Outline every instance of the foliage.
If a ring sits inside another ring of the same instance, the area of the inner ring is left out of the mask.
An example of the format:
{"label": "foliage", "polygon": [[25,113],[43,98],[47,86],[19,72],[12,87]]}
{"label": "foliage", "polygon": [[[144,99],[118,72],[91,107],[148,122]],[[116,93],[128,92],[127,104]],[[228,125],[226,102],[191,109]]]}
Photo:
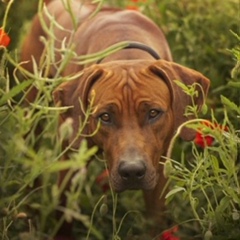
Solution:
{"label": "foliage", "polygon": [[[191,159],[188,153],[182,151],[182,156],[180,161],[170,159],[171,151],[165,163],[165,172],[172,183],[173,188],[168,193],[166,197],[168,201],[183,199],[185,203],[191,210],[191,214],[183,215],[181,212],[175,211],[175,217],[185,230],[190,226],[197,226],[192,222],[197,222],[199,225],[197,229],[191,228],[192,234],[199,234],[199,226],[201,230],[200,239],[238,239],[240,235],[239,227],[240,225],[240,202],[239,193],[240,189],[239,180],[240,163],[239,148],[240,140],[239,133],[239,129],[236,130],[234,125],[229,121],[228,112],[234,112],[239,115],[240,107],[227,98],[221,95],[222,104],[225,105],[223,125],[219,124],[212,111],[211,121],[201,119],[191,120],[184,124],[201,132],[202,142],[198,145],[204,150],[200,150],[193,142],[191,150]],[[176,135],[172,141],[175,142]],[[210,142],[208,137],[212,137]],[[188,236],[183,236],[183,240]],[[188,93],[191,94],[191,88]]]}
{"label": "foliage", "polygon": [[[239,194],[240,188],[239,181],[240,163],[239,146],[240,142],[238,121],[236,121],[239,116],[240,111],[240,107],[226,96],[221,95],[221,103],[224,108],[224,119],[218,120],[213,109],[211,111],[211,116],[210,120],[196,119],[184,124],[195,129],[202,134],[196,136],[201,137],[200,141],[195,141],[202,149],[202,150],[193,143],[189,155],[189,149],[182,152],[180,161],[174,160],[170,158],[172,148],[170,148],[169,157],[165,163],[165,172],[169,178],[173,187],[168,193],[166,197],[168,202],[172,202],[173,210],[175,216],[183,230],[181,233],[184,240],[191,236],[199,236],[199,239],[220,239],[238,239],[240,235],[240,201]],[[236,64],[232,71],[232,76],[234,80],[230,81],[229,85],[235,88],[235,91],[239,92],[240,87],[237,80],[237,76],[239,76],[239,52],[240,54],[239,44],[230,51],[235,56]],[[175,207],[179,199],[184,200],[184,206],[192,210],[185,215]],[[188,94],[194,96],[192,89],[189,89]],[[230,115],[236,117],[230,121]],[[238,41],[240,36],[234,34]],[[173,144],[176,139],[177,135],[173,139]],[[184,91],[188,92],[185,85]],[[194,113],[193,109],[187,109]]]}
{"label": "foliage", "polygon": [[[55,82],[41,75],[43,69],[39,69],[33,74],[24,71],[19,64],[15,52],[10,51],[16,47],[20,48],[22,32],[28,25],[20,27],[21,19],[29,19],[36,10],[36,1],[14,1],[7,18],[7,23],[4,29],[11,36],[11,45],[7,48],[0,48],[1,59],[0,68],[0,223],[0,238],[5,239],[41,239],[52,236],[58,229],[63,219],[55,220],[55,210],[60,208],[60,196],[63,190],[57,187],[58,171],[69,167],[74,171],[81,168],[72,181],[72,186],[68,194],[68,203],[66,208],[61,208],[66,219],[75,219],[75,234],[81,238],[88,239],[134,239],[135,234],[141,233],[147,224],[142,214],[144,206],[139,192],[128,192],[118,196],[111,191],[103,189],[96,182],[96,178],[105,168],[105,162],[97,158],[89,166],[86,174],[85,164],[97,151],[96,147],[88,149],[84,140],[78,151],[73,153],[71,160],[67,162],[61,161],[63,153],[62,142],[72,130],[70,122],[61,127],[59,135],[56,134],[58,127],[58,116],[64,109],[53,106],[51,93],[57,84],[75,77],[64,78],[58,75]],[[219,4],[219,0],[203,0],[199,1],[183,0],[152,0],[132,1],[108,0],[107,3],[141,11],[150,16],[165,32],[176,62],[199,70],[212,80],[212,87],[208,101],[209,110],[206,116],[208,120],[198,119],[187,124],[201,133],[203,143],[202,148],[191,143],[174,144],[177,137],[173,139],[172,146],[165,164],[165,174],[169,176],[171,189],[166,197],[170,213],[166,214],[166,220],[171,216],[172,225],[180,225],[178,230],[180,239],[239,239],[240,220],[239,151],[239,71],[240,51],[237,6],[237,1],[233,0]],[[23,105],[28,86],[34,84],[41,92],[33,105]],[[121,45],[94,56],[79,56],[79,61],[92,61],[118,49]],[[71,47],[63,44],[62,48],[68,60],[75,55]],[[29,79],[21,83],[17,71],[18,70]],[[35,131],[44,123],[44,130],[36,138]],[[3,7],[0,12],[3,19],[8,4],[0,3]],[[51,54],[51,44],[45,41],[46,51]],[[22,15],[14,14],[21,4]],[[10,72],[9,63],[13,64],[16,70]],[[208,135],[215,141],[204,142]],[[63,61],[62,68],[67,63]],[[24,17],[27,12],[30,16]],[[87,114],[91,114],[91,108]],[[149,239],[144,235],[143,239]]]}
{"label": "foliage", "polygon": [[[10,10],[9,8],[9,13],[8,18],[6,24],[7,33],[8,33],[11,39],[11,44],[9,47],[10,51],[11,50],[15,49],[19,44],[20,37],[21,37],[24,31],[25,34],[25,31],[23,27],[23,23],[30,20],[33,16],[35,12],[36,13],[38,5],[37,1],[23,0],[19,0],[17,1],[12,1]],[[2,19],[3,21],[4,17],[7,7],[7,4],[4,2],[11,2],[9,1],[4,1],[4,0],[0,2],[0,26],[4,25],[3,24]]]}

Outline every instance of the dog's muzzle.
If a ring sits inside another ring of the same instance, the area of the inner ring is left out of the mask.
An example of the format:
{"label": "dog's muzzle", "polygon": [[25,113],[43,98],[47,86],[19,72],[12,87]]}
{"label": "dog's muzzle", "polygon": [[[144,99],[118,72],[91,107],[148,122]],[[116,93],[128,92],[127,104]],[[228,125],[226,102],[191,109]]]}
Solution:
{"label": "dog's muzzle", "polygon": [[124,160],[120,161],[117,168],[115,170],[111,171],[110,177],[112,186],[114,191],[119,192],[121,192],[127,190],[136,190],[140,189],[145,190],[149,190],[154,188],[157,180],[156,171],[152,170],[151,171],[147,165],[146,166],[146,161],[142,160],[138,159],[140,160],[132,160],[128,161]]}
{"label": "dog's muzzle", "polygon": [[118,172],[121,178],[126,185],[132,186],[136,185],[136,186],[140,183],[141,183],[146,173],[146,167],[144,161],[140,160],[136,161],[121,161],[118,168]]}

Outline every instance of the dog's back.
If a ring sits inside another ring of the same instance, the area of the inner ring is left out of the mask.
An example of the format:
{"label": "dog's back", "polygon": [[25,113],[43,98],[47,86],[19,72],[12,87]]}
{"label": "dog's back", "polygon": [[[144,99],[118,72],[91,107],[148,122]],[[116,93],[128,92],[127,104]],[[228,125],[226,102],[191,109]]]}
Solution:
{"label": "dog's back", "polygon": [[[103,7],[98,13],[96,10],[97,6],[92,4],[82,5],[80,1],[71,1],[71,6],[69,10],[58,0],[54,0],[48,4],[45,10],[49,14],[43,13],[43,18],[45,27],[49,32],[52,28],[51,34],[55,35],[54,45],[56,57],[56,62],[60,62],[62,55],[57,51],[61,48],[63,41],[71,39],[76,45],[75,51],[78,56],[96,53],[104,50],[114,44],[124,41],[130,41],[139,42],[147,45],[156,51],[160,55],[162,59],[168,60],[172,60],[170,50],[166,40],[162,32],[155,23],[137,11],[116,9],[117,8]],[[32,28],[23,45],[21,59],[23,61],[30,61],[23,66],[32,73],[33,69],[31,60],[33,56],[38,64],[45,45],[40,40],[40,35],[49,38],[48,32],[42,28],[39,16],[36,16],[33,21]],[[120,51],[110,56],[111,60],[127,59],[147,59],[151,56],[144,51],[128,50],[129,54],[125,52]],[[82,70],[83,66],[75,67],[68,65],[71,70],[66,69],[64,76],[70,72]],[[51,75],[54,75],[56,69],[52,69]],[[109,62],[109,57],[105,59]],[[48,17],[50,14],[51,18]]]}

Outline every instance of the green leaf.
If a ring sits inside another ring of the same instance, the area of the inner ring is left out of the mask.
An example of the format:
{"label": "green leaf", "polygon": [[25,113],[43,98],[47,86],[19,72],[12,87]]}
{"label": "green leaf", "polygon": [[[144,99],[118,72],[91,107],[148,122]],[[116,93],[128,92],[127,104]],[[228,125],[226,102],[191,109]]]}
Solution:
{"label": "green leaf", "polygon": [[213,155],[209,156],[211,157],[211,164],[213,169],[215,173],[218,173],[219,171],[219,163],[217,158]]}
{"label": "green leaf", "polygon": [[190,92],[189,88],[190,90],[189,86],[186,85],[179,80],[174,80],[174,83],[180,87],[183,91],[189,95],[189,90]]}
{"label": "green leaf", "polygon": [[185,191],[187,190],[183,187],[175,187],[175,188],[168,192],[168,193],[165,198],[166,198],[166,199],[175,194],[181,191],[187,192]]}
{"label": "green leaf", "polygon": [[0,106],[4,104],[13,97],[15,96],[24,90],[34,82],[34,80],[28,80],[26,81],[25,81],[12,88],[9,92],[3,95],[0,100]]}
{"label": "green leaf", "polygon": [[208,108],[207,104],[203,104],[201,111],[203,115],[206,115],[208,110]]}
{"label": "green leaf", "polygon": [[216,211],[217,212],[223,213],[227,209],[231,206],[231,198],[230,198],[227,196],[226,196],[222,198],[219,205],[217,206]]}
{"label": "green leaf", "polygon": [[235,104],[235,103],[231,101],[227,98],[223,96],[221,96],[221,101],[224,105],[232,110],[238,112],[236,113],[240,114],[240,107]]}
{"label": "green leaf", "polygon": [[228,86],[236,88],[240,88],[240,82],[229,81],[231,82],[228,83]]}

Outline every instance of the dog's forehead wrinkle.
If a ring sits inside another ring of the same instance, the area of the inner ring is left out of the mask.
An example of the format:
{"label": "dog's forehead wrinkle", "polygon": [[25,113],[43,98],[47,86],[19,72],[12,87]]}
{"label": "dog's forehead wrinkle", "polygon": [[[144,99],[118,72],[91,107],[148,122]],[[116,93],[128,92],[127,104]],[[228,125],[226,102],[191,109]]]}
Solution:
{"label": "dog's forehead wrinkle", "polygon": [[[159,79],[154,79],[150,77],[144,81],[141,80],[140,71],[137,72],[133,67],[119,67],[114,70],[110,70],[108,74],[109,78],[103,82],[99,81],[94,88],[96,91],[96,100],[97,104],[102,106],[103,108],[107,109],[109,105],[114,105],[120,115],[124,115],[123,119],[127,119],[127,121],[132,121],[137,120],[140,112],[142,113],[143,107],[147,110],[149,108],[159,108],[163,110],[167,109],[169,103],[166,101],[168,93],[167,85]],[[155,87],[150,87],[152,83]],[[145,106],[149,106],[146,108]],[[119,71],[115,70],[118,69]]]}
{"label": "dog's forehead wrinkle", "polygon": [[122,93],[122,101],[125,102],[125,106],[128,106],[124,109],[128,114],[129,118],[133,118],[138,115],[137,114],[139,107],[142,102],[151,102],[151,96],[149,96],[153,93],[146,94],[146,91],[145,91],[147,83],[146,82],[142,82],[139,75],[140,70],[137,67],[137,69],[133,66],[127,67],[126,65],[126,67],[122,69],[122,74],[123,78],[121,87]]}

